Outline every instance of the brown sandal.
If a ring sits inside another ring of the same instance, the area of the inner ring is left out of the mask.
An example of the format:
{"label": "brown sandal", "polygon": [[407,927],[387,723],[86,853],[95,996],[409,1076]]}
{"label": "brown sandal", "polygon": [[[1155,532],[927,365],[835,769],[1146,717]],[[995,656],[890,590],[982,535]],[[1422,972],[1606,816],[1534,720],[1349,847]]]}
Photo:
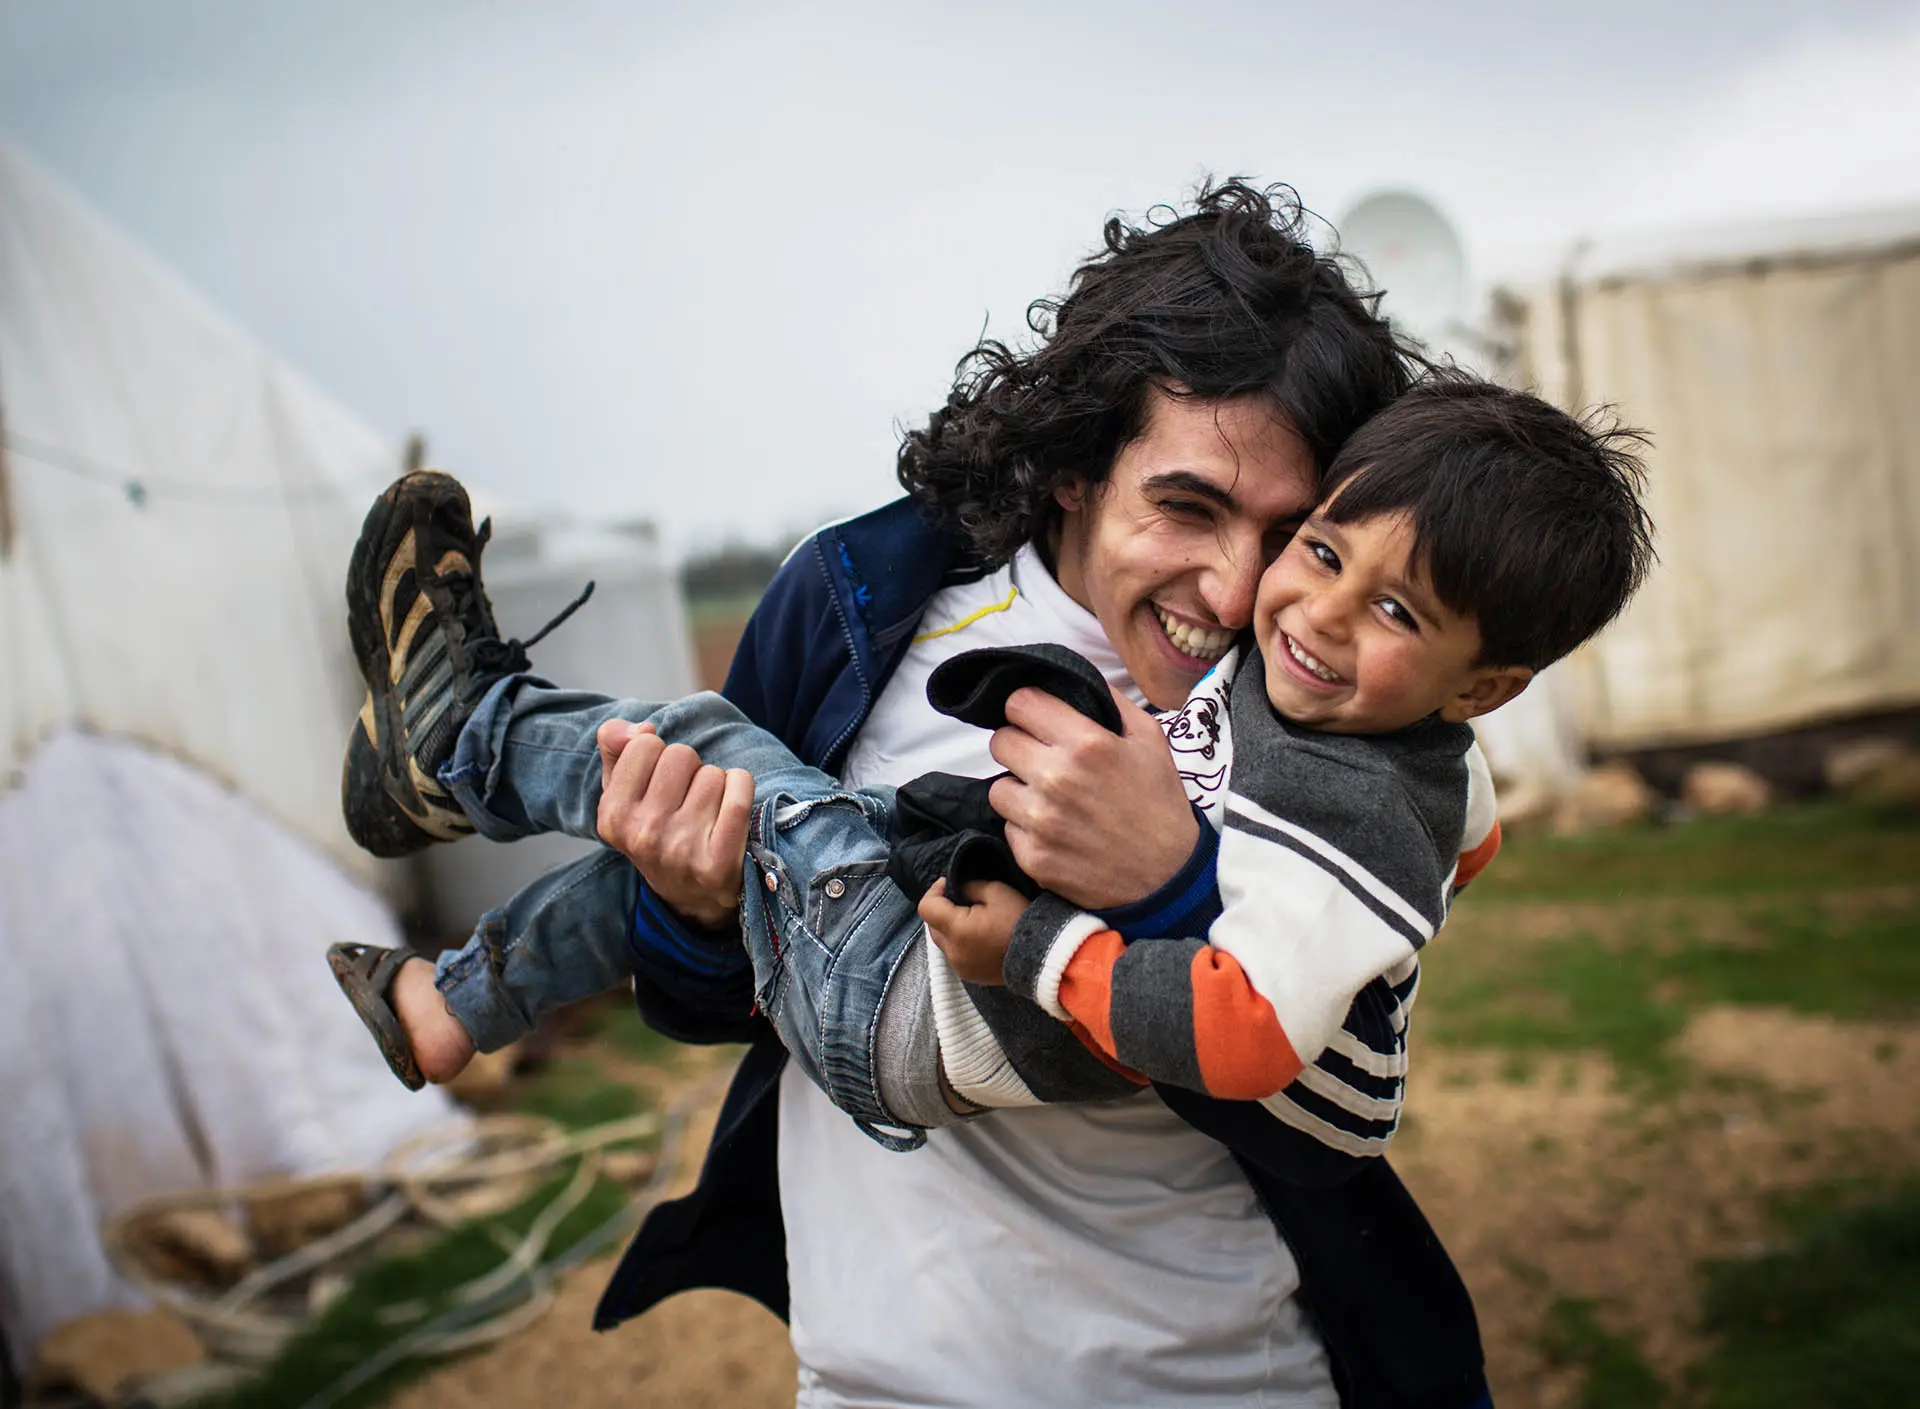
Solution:
{"label": "brown sandal", "polygon": [[426,1084],[400,1021],[386,998],[396,975],[409,959],[424,957],[407,947],[393,948],[367,944],[345,943],[331,945],[326,956],[338,984],[377,1043],[391,1071],[410,1090],[419,1090]]}

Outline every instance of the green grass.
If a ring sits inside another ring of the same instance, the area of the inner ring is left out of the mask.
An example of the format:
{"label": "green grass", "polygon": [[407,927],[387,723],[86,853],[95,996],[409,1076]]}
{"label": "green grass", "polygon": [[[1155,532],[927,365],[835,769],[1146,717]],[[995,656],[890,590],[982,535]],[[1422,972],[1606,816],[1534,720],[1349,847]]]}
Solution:
{"label": "green grass", "polygon": [[1580,1409],[1657,1409],[1669,1400],[1669,1388],[1651,1369],[1632,1342],[1600,1325],[1593,1301],[1563,1296],[1555,1299],[1548,1308],[1540,1342],[1549,1363],[1558,1366],[1580,1366],[1585,1373],[1577,1403]]}
{"label": "green grass", "polygon": [[[1669,1085],[1681,1072],[1672,1044],[1694,1011],[1713,1004],[1773,1005],[1846,1019],[1900,1020],[1920,1013],[1920,825],[1861,809],[1823,806],[1685,826],[1569,839],[1523,839],[1511,845],[1467,895],[1423,971],[1421,1017],[1425,1033],[1452,1045],[1499,1049],[1514,1054],[1585,1050],[1605,1052],[1628,1079]],[[1572,931],[1528,934],[1544,915]]]}
{"label": "green grass", "polygon": [[730,626],[744,623],[760,600],[761,592],[748,590],[724,593],[717,595],[688,597],[687,610],[689,623],[696,630],[709,625]]}
{"label": "green grass", "polygon": [[1920,1402],[1920,1180],[1913,1180],[1870,1204],[1850,1206],[1834,1192],[1791,1217],[1792,1239],[1783,1249],[1757,1258],[1713,1263],[1707,1269],[1703,1324],[1719,1343],[1694,1376],[1707,1404],[1716,1409],[1799,1409],[1816,1404],[1831,1409],[1885,1409]]}
{"label": "green grass", "polygon": [[595,1011],[587,1031],[591,1037],[633,1060],[648,1063],[667,1063],[683,1050],[683,1045],[657,1032],[639,1017],[629,998],[604,1004]]}
{"label": "green grass", "polygon": [[1474,905],[1492,900],[1619,901],[1665,895],[1720,896],[1910,883],[1920,876],[1920,814],[1859,804],[1832,802],[1771,810],[1741,818],[1702,818],[1675,825],[1597,832],[1569,838],[1526,837],[1509,844],[1469,894]]}
{"label": "green grass", "polygon": [[586,1058],[571,1057],[554,1060],[539,1071],[513,1103],[516,1112],[550,1118],[567,1129],[578,1129],[617,1120],[639,1113],[646,1105],[633,1087],[607,1078],[597,1064]]}

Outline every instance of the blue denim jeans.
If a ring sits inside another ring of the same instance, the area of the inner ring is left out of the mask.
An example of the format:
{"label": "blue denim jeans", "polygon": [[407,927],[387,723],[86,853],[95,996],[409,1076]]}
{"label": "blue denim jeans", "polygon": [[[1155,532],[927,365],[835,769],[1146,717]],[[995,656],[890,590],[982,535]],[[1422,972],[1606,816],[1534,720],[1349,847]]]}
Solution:
{"label": "blue denim jeans", "polygon": [[[501,842],[548,831],[595,840],[601,776],[596,730],[609,719],[653,722],[663,740],[693,747],[705,762],[754,774],[755,801],[743,873],[739,929],[674,957],[697,972],[725,972],[744,942],[760,1005],[805,1073],[878,1141],[905,1149],[924,1139],[917,1130],[894,1136],[875,1127],[898,1126],[882,1106],[872,1053],[878,1017],[890,980],[921,931],[914,904],[886,877],[892,789],[853,790],[797,760],[783,744],[712,692],[658,704],[557,689],[524,674],[498,681],[466,724],[441,775],[480,834]],[[527,1032],[542,1010],[605,991],[633,975],[632,939],[640,876],[620,852],[603,850],[550,872],[483,917],[466,945],[439,958],[436,982],[450,1009],[482,1051],[495,1050]]]}

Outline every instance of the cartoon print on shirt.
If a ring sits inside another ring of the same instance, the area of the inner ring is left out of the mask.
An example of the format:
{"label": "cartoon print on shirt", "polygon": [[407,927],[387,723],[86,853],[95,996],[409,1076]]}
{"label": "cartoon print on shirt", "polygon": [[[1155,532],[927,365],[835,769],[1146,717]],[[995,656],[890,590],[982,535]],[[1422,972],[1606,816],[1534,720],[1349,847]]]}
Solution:
{"label": "cartoon print on shirt", "polygon": [[1223,820],[1220,814],[1231,764],[1231,742],[1226,726],[1226,694],[1237,666],[1238,650],[1230,652],[1197,685],[1184,706],[1159,718],[1190,799],[1217,829]]}

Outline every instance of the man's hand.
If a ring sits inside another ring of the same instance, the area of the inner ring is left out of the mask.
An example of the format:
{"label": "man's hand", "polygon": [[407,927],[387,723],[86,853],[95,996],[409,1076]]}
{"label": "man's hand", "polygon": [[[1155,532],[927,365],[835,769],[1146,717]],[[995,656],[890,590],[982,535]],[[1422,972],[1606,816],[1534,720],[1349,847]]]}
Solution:
{"label": "man's hand", "polygon": [[979,984],[998,987],[1004,983],[1004,962],[1015,926],[1030,902],[1018,890],[997,881],[975,882],[966,889],[966,905],[957,905],[946,897],[946,882],[942,878],[925,894],[918,907],[919,917],[927,923],[933,939],[960,978]]}
{"label": "man's hand", "polygon": [[1007,840],[1020,867],[1043,887],[1086,909],[1107,909],[1142,899],[1173,878],[1198,842],[1198,822],[1187,799],[1166,738],[1151,716],[1115,692],[1126,732],[1118,737],[1056,698],[1030,687],[1013,692],[1005,709],[1009,723],[992,735],[991,754],[1011,775],[992,784],[991,805],[1007,823]]}
{"label": "man's hand", "polygon": [[735,924],[754,789],[750,773],[704,765],[688,745],[665,745],[651,725],[611,720],[601,726],[597,734],[602,766],[602,794],[596,819],[600,839],[627,856],[666,905],[696,924],[713,930]]}

